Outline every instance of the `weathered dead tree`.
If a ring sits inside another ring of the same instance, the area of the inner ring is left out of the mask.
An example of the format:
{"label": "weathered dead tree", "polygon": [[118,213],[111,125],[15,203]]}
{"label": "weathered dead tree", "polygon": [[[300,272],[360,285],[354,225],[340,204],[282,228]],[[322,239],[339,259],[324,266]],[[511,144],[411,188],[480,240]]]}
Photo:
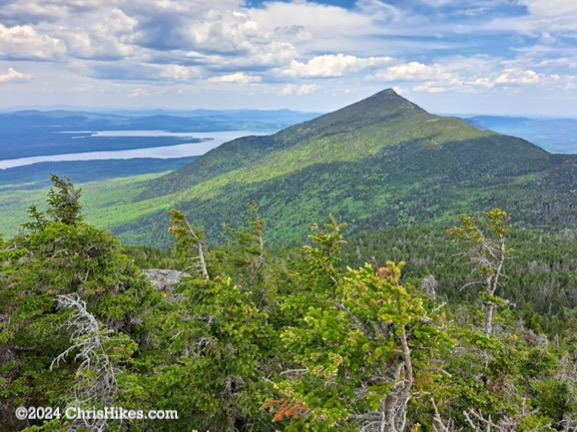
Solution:
{"label": "weathered dead tree", "polygon": [[[77,352],[73,359],[79,363],[76,375],[78,379],[77,385],[73,389],[73,398],[71,405],[84,409],[95,407],[101,409],[113,405],[118,389],[117,376],[121,373],[120,369],[113,364],[105,348],[110,338],[112,330],[106,329],[86,308],[86,303],[80,299],[76,293],[69,295],[59,295],[57,299],[59,308],[72,309],[71,313],[63,327],[69,329],[75,328],[70,338],[72,345],[55,358],[51,364],[51,368],[64,361],[73,352]],[[107,419],[81,419],[75,420],[70,430],[74,430],[86,428],[91,431],[104,432],[109,430]]]}
{"label": "weathered dead tree", "polygon": [[[513,416],[504,416],[497,420],[492,419],[492,417],[484,414],[481,410],[475,409],[470,409],[463,411],[464,419],[468,426],[467,430],[475,432],[517,432],[527,418],[537,413],[537,410],[528,410],[526,407],[526,401],[523,400],[520,412]],[[434,400],[431,399],[435,412],[433,428],[434,432],[462,432],[462,428],[456,429],[452,419],[442,419]],[[549,425],[542,425],[530,429],[529,432],[536,432],[555,431],[556,429]],[[575,429],[567,429],[567,432],[572,431]]]}
{"label": "weathered dead tree", "polygon": [[407,417],[408,403],[411,397],[411,392],[414,380],[410,348],[408,344],[407,335],[405,326],[401,326],[399,336],[402,354],[402,361],[396,369],[392,378],[394,383],[391,389],[388,393],[381,401],[378,412],[374,412],[362,414],[353,414],[349,416],[349,420],[359,424],[359,430],[363,432],[403,432],[407,424]]}

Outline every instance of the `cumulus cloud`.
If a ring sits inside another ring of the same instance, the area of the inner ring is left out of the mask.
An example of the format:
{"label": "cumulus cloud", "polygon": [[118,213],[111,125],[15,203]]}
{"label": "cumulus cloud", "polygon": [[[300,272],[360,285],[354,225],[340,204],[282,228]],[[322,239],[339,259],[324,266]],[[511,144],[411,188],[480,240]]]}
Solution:
{"label": "cumulus cloud", "polygon": [[0,9],[0,18],[2,22],[12,26],[35,24],[48,21],[49,22],[61,20],[69,16],[68,9],[64,3],[56,4],[49,2],[42,2],[28,1],[24,2],[8,1],[3,3]]}
{"label": "cumulus cloud", "polygon": [[429,78],[434,74],[433,68],[424,64],[417,62],[410,62],[410,63],[392,66],[383,71],[376,74],[376,78],[386,81],[400,81],[421,80]]}
{"label": "cumulus cloud", "polygon": [[555,68],[559,67],[573,69],[577,69],[577,56],[572,58],[566,57],[562,57],[550,59],[546,59],[534,64],[535,66],[545,68]]}
{"label": "cumulus cloud", "polygon": [[532,16],[536,18],[559,19],[567,24],[572,19],[574,25],[574,20],[577,15],[577,3],[572,1],[564,0],[519,0],[519,3],[525,5]]}
{"label": "cumulus cloud", "polygon": [[281,88],[279,94],[282,96],[294,96],[292,95],[301,96],[308,95],[313,93],[317,91],[320,87],[315,84],[305,84],[301,85],[289,84]]}
{"label": "cumulus cloud", "polygon": [[12,68],[8,68],[8,72],[0,75],[0,83],[2,83],[10,81],[27,81],[31,79],[31,75],[21,73]]}
{"label": "cumulus cloud", "polygon": [[65,45],[58,39],[38,33],[32,26],[22,26],[6,27],[0,24],[0,58],[16,60],[54,60],[64,55],[66,51]]}
{"label": "cumulus cloud", "polygon": [[285,69],[281,71],[281,75],[300,78],[321,78],[340,77],[350,73],[354,73],[364,69],[374,68],[392,61],[391,57],[379,57],[361,58],[350,55],[339,54],[335,55],[326,55],[314,57],[305,63],[294,61]]}
{"label": "cumulus cloud", "polygon": [[500,87],[519,86],[553,85],[564,80],[557,74],[548,74],[536,71],[530,68],[524,68],[521,63],[514,65],[508,65],[498,59],[482,56],[446,58],[442,63],[427,64],[419,62],[398,63],[388,67],[373,75],[372,79],[390,82],[415,82],[412,91],[422,93],[436,93],[451,92],[469,93],[483,91]]}
{"label": "cumulus cloud", "polygon": [[525,86],[548,85],[553,85],[561,80],[561,77],[557,74],[549,74],[539,73],[530,69],[522,69],[511,66],[506,66],[503,70],[493,72],[490,76],[476,79],[470,83],[471,86],[481,88],[490,89],[499,86]]}
{"label": "cumulus cloud", "polygon": [[88,32],[83,29],[68,29],[66,30],[59,30],[55,33],[64,44],[68,55],[73,58],[84,59],[118,60],[130,56],[134,51],[132,47],[125,44],[119,43],[118,39],[106,32],[98,33],[92,33]]}
{"label": "cumulus cloud", "polygon": [[449,71],[447,67],[439,64],[428,65],[418,62],[410,62],[408,63],[395,65],[387,68],[383,71],[377,73],[374,77],[379,80],[388,81],[419,81],[432,80],[445,82],[447,84],[457,85],[461,81],[455,73]]}
{"label": "cumulus cloud", "polygon": [[241,2],[225,1],[221,2],[197,1],[188,3],[173,1],[163,8],[150,2],[137,9],[124,9],[125,14],[131,12],[138,22],[130,39],[133,44],[144,50],[151,59],[173,62],[181,61],[185,64],[203,65],[210,71],[219,73],[228,71],[232,73],[238,72],[261,71],[286,65],[299,55],[292,41],[286,40],[255,18],[253,11],[243,7]]}
{"label": "cumulus cloud", "polygon": [[312,36],[319,35],[330,35],[334,37],[345,34],[352,36],[360,34],[369,34],[377,28],[370,16],[369,16],[335,6],[330,6],[312,2],[288,3],[279,1],[265,2],[265,8],[252,10],[251,15],[265,30],[281,33],[278,35],[291,38],[296,35],[300,35],[303,41],[308,41],[307,33]]}
{"label": "cumulus cloud", "polygon": [[[0,11],[0,22],[8,23],[14,21],[15,27],[1,27],[3,39],[10,37],[10,58],[24,58],[26,51],[29,58],[54,59],[53,52],[81,59],[113,60],[130,57],[144,60],[162,56],[153,53],[174,53],[175,57],[166,61],[173,64],[177,56],[186,57],[193,53],[208,57],[217,56],[220,64],[228,63],[230,67],[252,64],[264,67],[284,65],[297,56],[292,43],[275,40],[275,34],[262,29],[257,21],[253,19],[241,0],[227,0],[216,2],[205,0],[186,1],[182,0],[130,0],[113,1],[109,0],[71,0],[64,3],[59,0],[29,0],[25,3],[13,0],[7,0]],[[21,48],[25,41],[29,46],[27,50]],[[24,39],[15,44],[14,37]],[[49,41],[56,46],[47,47]]]}
{"label": "cumulus cloud", "polygon": [[137,51],[131,41],[132,33],[137,24],[136,19],[127,15],[118,8],[111,8],[101,11],[91,11],[69,22],[67,26],[57,26],[51,31],[51,35],[62,41],[66,47],[68,56],[83,59],[98,59],[115,60],[135,55]]}
{"label": "cumulus cloud", "polygon": [[527,14],[519,16],[511,16],[498,18],[486,25],[488,29],[496,31],[512,31],[524,35],[532,35],[534,36],[545,35],[545,41],[549,43],[553,41],[556,32],[567,32],[574,35],[577,31],[575,24],[577,20],[577,3],[569,0],[518,0],[518,4],[526,7]]}
{"label": "cumulus cloud", "polygon": [[173,52],[162,54],[168,58],[177,58],[185,63],[203,65],[208,71],[216,73],[241,71],[248,72],[262,72],[285,66],[298,56],[297,50],[290,44],[277,42],[273,42],[269,44],[252,46],[248,52],[234,55],[213,53],[206,54],[195,52]]}
{"label": "cumulus cloud", "polygon": [[[369,10],[369,4],[374,6],[378,4],[383,8],[384,3],[371,0],[362,0],[357,3],[357,10],[348,10],[341,7],[325,5],[314,2],[290,2],[276,1],[266,2],[263,8],[251,10],[250,15],[259,25],[262,30],[273,35],[276,41],[291,43],[299,52],[333,54],[350,51],[361,55],[368,48],[367,38],[378,35],[394,34],[395,31],[389,27],[390,17],[379,21],[380,13],[376,10]],[[364,10],[359,7],[363,4]]]}
{"label": "cumulus cloud", "polygon": [[231,74],[210,78],[209,81],[217,83],[230,84],[246,84],[258,82],[261,80],[260,77],[252,76],[246,74],[242,72],[236,72],[238,73]]}
{"label": "cumulus cloud", "polygon": [[270,35],[260,29],[259,24],[246,13],[239,10],[225,9],[219,3],[212,3],[212,6],[193,15],[190,10],[185,13],[179,13],[175,10],[164,10],[158,13],[141,16],[137,15],[138,22],[133,40],[137,44],[147,48],[163,50],[190,50],[208,53],[238,53],[249,52],[253,44],[266,44],[271,42]]}
{"label": "cumulus cloud", "polygon": [[192,78],[196,78],[201,76],[202,72],[198,68],[192,67],[188,67],[180,65],[156,65],[155,69],[158,73],[158,78],[165,79],[171,81],[186,81]]}
{"label": "cumulus cloud", "polygon": [[532,70],[517,70],[513,68],[506,68],[495,80],[495,84],[512,84],[529,85],[538,84],[540,81],[540,75]]}
{"label": "cumulus cloud", "polygon": [[267,68],[285,65],[289,63],[298,56],[298,52],[292,44],[284,42],[279,42],[273,41],[273,42],[263,45],[251,47],[250,51],[248,56],[236,58],[232,61],[225,59],[224,63],[236,66],[258,68]]}
{"label": "cumulus cloud", "polygon": [[421,93],[428,93],[432,94],[443,93],[456,90],[454,87],[446,86],[438,86],[431,82],[427,82],[413,87],[413,91]]}

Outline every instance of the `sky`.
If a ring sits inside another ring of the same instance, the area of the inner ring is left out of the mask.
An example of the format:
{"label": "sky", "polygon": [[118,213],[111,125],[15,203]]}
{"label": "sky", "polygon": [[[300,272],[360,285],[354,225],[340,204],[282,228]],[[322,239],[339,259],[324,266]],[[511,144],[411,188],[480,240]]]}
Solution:
{"label": "sky", "polygon": [[432,113],[577,117],[577,0],[322,0],[314,1],[212,0],[0,0],[0,109],[24,107],[53,107],[173,109],[290,109],[313,112],[329,112],[390,87]]}

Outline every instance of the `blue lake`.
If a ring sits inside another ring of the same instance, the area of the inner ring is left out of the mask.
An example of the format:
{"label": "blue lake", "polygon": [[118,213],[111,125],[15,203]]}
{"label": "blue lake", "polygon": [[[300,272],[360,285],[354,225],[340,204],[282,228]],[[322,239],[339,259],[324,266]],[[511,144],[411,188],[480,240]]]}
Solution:
{"label": "blue lake", "polygon": [[13,159],[0,160],[0,170],[46,162],[105,160],[132,159],[140,158],[163,159],[172,159],[202,155],[226,142],[245,136],[254,135],[266,135],[262,132],[237,131],[195,132],[178,133],[162,131],[122,130],[120,131],[102,131],[68,132],[72,133],[86,133],[93,137],[162,137],[173,136],[201,140],[202,142],[186,143],[170,146],[150,147],[138,149],[111,151],[97,151],[36,156]]}

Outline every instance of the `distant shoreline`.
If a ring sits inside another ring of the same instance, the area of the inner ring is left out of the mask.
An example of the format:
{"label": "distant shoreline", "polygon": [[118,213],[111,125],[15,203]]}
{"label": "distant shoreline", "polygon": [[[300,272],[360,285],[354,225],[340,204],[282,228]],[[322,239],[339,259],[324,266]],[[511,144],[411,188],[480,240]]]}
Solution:
{"label": "distant shoreline", "polygon": [[[185,136],[202,140],[201,142],[180,144],[171,146],[151,147],[138,149],[111,151],[98,151],[62,154],[34,156],[12,159],[0,160],[0,170],[3,170],[46,162],[105,160],[132,159],[140,158],[163,159],[170,159],[202,155],[226,142],[245,136],[256,135],[266,135],[267,133],[251,131],[223,131],[209,132],[177,133],[162,131],[153,131],[122,130],[118,131],[86,131],[94,136],[110,137],[115,136],[127,137],[142,136]],[[161,133],[163,135],[155,135]]]}

